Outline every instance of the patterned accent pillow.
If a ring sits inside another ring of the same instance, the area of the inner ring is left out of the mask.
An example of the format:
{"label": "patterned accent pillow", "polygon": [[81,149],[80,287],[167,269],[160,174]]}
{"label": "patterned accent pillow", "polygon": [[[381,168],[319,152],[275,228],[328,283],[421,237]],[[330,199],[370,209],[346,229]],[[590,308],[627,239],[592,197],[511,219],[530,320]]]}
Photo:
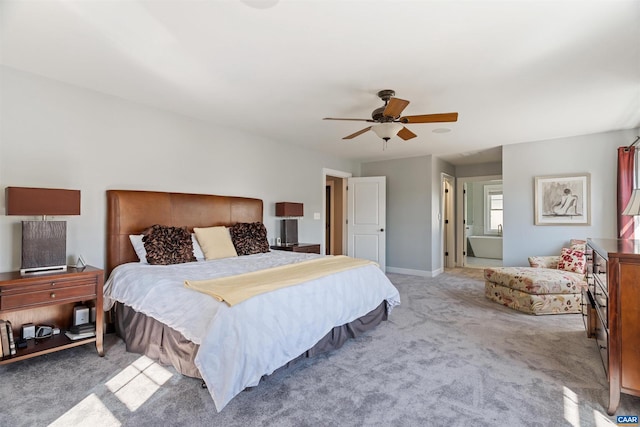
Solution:
{"label": "patterned accent pillow", "polygon": [[562,248],[560,259],[558,263],[558,269],[566,271],[574,272],[584,274],[586,261],[585,253],[586,252],[567,248]]}
{"label": "patterned accent pillow", "polygon": [[570,249],[581,251],[585,251],[586,249],[586,240],[575,239],[571,239],[570,242]]}
{"label": "patterned accent pillow", "polygon": [[146,252],[146,259],[149,264],[158,265],[163,265],[176,264],[196,261],[193,250],[192,237],[186,227],[174,227],[158,225],[157,224],[150,227],[143,232],[143,241]]}
{"label": "patterned accent pillow", "polygon": [[237,223],[229,229],[232,241],[238,255],[248,255],[260,253],[269,252],[269,246],[267,238],[267,232],[263,223],[259,222],[255,222],[253,223]]}

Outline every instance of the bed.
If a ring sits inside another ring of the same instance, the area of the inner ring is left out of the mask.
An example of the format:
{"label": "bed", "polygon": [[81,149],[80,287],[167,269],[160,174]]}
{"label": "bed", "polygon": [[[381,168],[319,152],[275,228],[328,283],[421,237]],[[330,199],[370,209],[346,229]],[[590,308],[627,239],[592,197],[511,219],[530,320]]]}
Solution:
{"label": "bed", "polygon": [[261,378],[304,357],[308,357],[340,347],[347,340],[375,327],[387,317],[394,306],[400,303],[398,291],[376,265],[369,265],[350,269],[256,296],[232,307],[207,295],[185,287],[185,281],[234,276],[242,273],[309,261],[322,256],[314,254],[274,251],[235,257],[170,265],[150,265],[139,261],[129,236],[138,234],[154,224],[188,228],[222,226],[231,227],[237,224],[263,222],[263,202],[259,199],[227,196],[124,190],[108,190],[107,195],[107,281],[105,285],[105,309],[110,311],[117,333],[124,341],[128,351],[144,354],[161,364],[172,365],[180,374],[203,379],[218,411],[245,388],[257,386]]}

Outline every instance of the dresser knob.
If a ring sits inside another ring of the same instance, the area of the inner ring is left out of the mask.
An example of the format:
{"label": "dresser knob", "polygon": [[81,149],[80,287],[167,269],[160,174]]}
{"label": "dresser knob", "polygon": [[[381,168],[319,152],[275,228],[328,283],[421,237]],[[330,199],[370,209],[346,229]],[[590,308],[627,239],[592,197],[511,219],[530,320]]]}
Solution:
{"label": "dresser knob", "polygon": [[52,299],[56,298],[56,294],[55,293],[51,293],[50,296]]}

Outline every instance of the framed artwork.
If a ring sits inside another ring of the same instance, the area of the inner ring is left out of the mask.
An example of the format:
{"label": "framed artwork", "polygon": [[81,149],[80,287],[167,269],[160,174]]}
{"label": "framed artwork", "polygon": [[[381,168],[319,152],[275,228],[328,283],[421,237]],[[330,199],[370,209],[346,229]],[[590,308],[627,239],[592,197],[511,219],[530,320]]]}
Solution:
{"label": "framed artwork", "polygon": [[544,176],[535,177],[534,197],[535,225],[590,225],[590,173],[583,174]]}

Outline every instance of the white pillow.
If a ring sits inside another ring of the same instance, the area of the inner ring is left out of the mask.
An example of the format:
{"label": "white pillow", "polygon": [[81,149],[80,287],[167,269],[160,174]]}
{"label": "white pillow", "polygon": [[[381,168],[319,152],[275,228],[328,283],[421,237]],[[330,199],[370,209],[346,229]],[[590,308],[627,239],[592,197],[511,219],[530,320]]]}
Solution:
{"label": "white pillow", "polygon": [[138,235],[128,235],[131,242],[135,252],[139,259],[139,263],[148,263],[146,257],[146,250],[144,244],[142,240],[143,236],[142,234]]}
{"label": "white pillow", "polygon": [[193,252],[195,257],[197,261],[203,261],[205,260],[205,256],[195,234],[191,232],[191,236],[193,245]]}
{"label": "white pillow", "polygon": [[234,257],[238,256],[230,235],[228,228],[221,226],[216,227],[198,228],[194,228],[195,234],[205,256],[206,260]]}
{"label": "white pillow", "polygon": [[[147,253],[142,240],[143,235],[129,235],[130,240],[138,258],[140,263],[148,263],[146,257]],[[204,261],[205,257],[201,247],[198,242],[194,233],[191,233],[191,237],[193,246],[193,252],[195,257],[197,261]]]}

